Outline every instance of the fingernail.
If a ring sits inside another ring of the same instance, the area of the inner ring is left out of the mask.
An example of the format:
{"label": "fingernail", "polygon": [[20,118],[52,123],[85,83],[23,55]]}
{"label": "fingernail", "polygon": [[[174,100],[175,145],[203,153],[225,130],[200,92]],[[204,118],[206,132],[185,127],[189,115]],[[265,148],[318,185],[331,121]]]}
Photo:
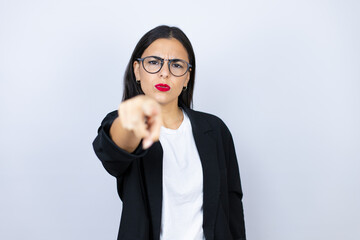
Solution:
{"label": "fingernail", "polygon": [[150,147],[152,145],[153,141],[151,140],[144,140],[143,143],[143,148],[146,149]]}

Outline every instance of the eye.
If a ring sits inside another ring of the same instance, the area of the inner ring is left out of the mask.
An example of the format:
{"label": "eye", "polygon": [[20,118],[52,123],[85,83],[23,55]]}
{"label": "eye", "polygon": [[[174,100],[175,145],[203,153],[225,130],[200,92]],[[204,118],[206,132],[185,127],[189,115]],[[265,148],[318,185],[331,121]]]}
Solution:
{"label": "eye", "polygon": [[154,57],[146,57],[144,60],[144,64],[148,66],[154,66],[161,65],[161,60]]}
{"label": "eye", "polygon": [[171,65],[172,67],[177,68],[184,68],[184,63],[180,62],[173,62]]}
{"label": "eye", "polygon": [[149,63],[147,64],[156,65],[160,63],[156,60],[152,60],[147,62]]}

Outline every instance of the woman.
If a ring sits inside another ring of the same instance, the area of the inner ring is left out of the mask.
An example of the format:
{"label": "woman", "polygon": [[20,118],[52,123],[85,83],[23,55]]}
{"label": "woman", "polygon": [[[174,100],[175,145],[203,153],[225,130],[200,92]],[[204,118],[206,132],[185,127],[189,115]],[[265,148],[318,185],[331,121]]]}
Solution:
{"label": "woman", "polygon": [[117,179],[118,193],[123,203],[123,207],[118,238],[122,240],[181,240],[222,240],[245,239],[245,232],[242,199],[242,192],[237,161],[232,136],[225,124],[216,116],[196,111],[191,109],[195,77],[195,57],[190,41],[180,29],[175,27],[159,26],[144,35],[135,48],[128,65],[124,79],[124,91],[123,100],[117,111],[109,113],[102,122],[93,145],[95,152],[107,171]]}

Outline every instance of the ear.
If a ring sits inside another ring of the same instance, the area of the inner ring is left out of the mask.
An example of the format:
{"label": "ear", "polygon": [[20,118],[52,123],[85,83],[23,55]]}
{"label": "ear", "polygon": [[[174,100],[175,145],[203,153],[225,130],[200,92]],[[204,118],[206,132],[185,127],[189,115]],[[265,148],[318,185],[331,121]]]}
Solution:
{"label": "ear", "polygon": [[136,80],[140,80],[140,63],[138,61],[134,61],[133,64],[134,73]]}
{"label": "ear", "polygon": [[190,74],[191,68],[190,68],[187,75],[185,82],[185,86],[187,86],[190,79]]}

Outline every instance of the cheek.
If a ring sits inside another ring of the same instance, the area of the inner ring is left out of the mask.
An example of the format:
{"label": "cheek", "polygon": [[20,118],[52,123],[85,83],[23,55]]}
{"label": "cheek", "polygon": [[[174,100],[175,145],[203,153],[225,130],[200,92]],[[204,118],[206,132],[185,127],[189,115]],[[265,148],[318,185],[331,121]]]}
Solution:
{"label": "cheek", "polygon": [[178,94],[182,94],[181,93],[183,90],[183,88],[186,84],[186,78],[181,78],[183,79],[175,79],[176,82],[177,80],[176,89],[178,90],[176,90]]}
{"label": "cheek", "polygon": [[142,75],[140,72],[141,82],[141,87],[144,93],[151,93],[149,92],[154,91],[155,80],[152,75],[142,73]]}

